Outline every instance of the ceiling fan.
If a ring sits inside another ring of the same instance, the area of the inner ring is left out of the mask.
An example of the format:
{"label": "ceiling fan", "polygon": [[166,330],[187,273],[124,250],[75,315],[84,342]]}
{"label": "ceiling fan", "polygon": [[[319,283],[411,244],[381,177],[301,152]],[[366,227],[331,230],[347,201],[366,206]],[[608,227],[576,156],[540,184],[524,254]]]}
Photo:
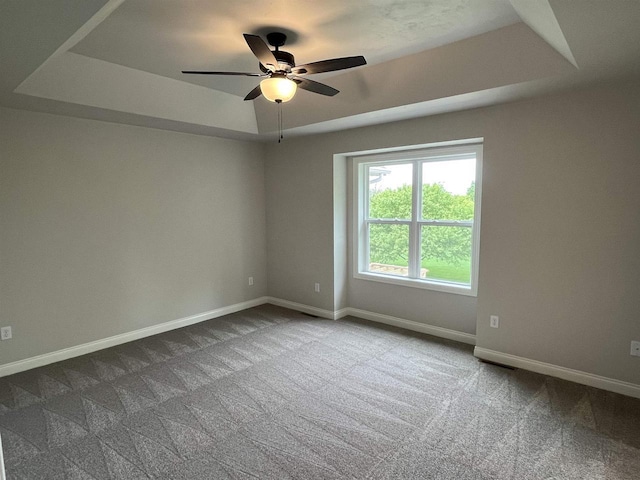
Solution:
{"label": "ceiling fan", "polygon": [[244,34],[244,38],[254,55],[258,58],[261,73],[205,71],[182,71],[183,74],[217,75],[238,76],[247,76],[264,78],[259,85],[247,94],[244,100],[253,100],[261,95],[270,101],[278,103],[286,102],[292,99],[298,87],[312,92],[327,96],[333,96],[340,92],[337,89],[301,76],[311,74],[328,72],[352,68],[367,64],[364,56],[355,56],[330,59],[296,66],[294,56],[290,53],[279,49],[285,44],[287,37],[284,33],[278,32],[267,33],[267,42],[276,49],[271,50],[260,36],[249,34]]}

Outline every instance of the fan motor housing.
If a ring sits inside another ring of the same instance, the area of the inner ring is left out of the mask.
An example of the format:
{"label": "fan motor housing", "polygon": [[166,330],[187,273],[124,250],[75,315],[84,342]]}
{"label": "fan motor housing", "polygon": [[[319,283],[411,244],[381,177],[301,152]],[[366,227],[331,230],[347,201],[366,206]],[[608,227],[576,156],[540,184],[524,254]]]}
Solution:
{"label": "fan motor housing", "polygon": [[[278,61],[277,70],[282,71],[290,71],[291,68],[295,67],[295,60],[294,56],[290,53],[285,51],[277,50],[272,52]],[[260,70],[266,74],[270,71],[261,64],[259,64]]]}

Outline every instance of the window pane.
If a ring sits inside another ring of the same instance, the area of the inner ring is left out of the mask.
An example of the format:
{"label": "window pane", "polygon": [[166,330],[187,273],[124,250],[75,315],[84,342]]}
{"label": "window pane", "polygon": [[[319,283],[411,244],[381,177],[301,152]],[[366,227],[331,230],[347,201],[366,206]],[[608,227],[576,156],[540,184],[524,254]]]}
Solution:
{"label": "window pane", "polygon": [[471,272],[472,229],[465,227],[439,226],[421,226],[421,267],[420,278],[440,280],[466,284],[470,284]]}
{"label": "window pane", "polygon": [[409,232],[409,225],[369,224],[369,271],[373,272],[408,277]]}
{"label": "window pane", "polygon": [[458,160],[422,162],[422,218],[433,220],[472,220],[474,212],[475,176],[476,159]]}
{"label": "window pane", "polygon": [[368,166],[369,210],[369,218],[388,219],[410,219],[412,207],[412,164],[393,164],[382,166]]}

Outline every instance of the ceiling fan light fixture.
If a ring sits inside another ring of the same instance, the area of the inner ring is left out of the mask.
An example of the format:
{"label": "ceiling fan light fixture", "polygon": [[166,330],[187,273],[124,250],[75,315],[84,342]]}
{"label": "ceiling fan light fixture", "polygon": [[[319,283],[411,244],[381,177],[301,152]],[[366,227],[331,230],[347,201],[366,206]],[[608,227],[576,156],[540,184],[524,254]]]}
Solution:
{"label": "ceiling fan light fixture", "polygon": [[272,77],[265,79],[260,82],[260,88],[263,96],[268,100],[272,102],[288,102],[293,98],[297,90],[297,83],[285,77],[287,76],[274,75]]}
{"label": "ceiling fan light fixture", "polygon": [[300,76],[303,75],[330,72],[358,67],[367,63],[363,56],[355,56],[329,59],[297,66],[293,55],[280,49],[286,42],[286,34],[279,32],[272,32],[267,35],[268,42],[276,49],[272,51],[260,36],[252,34],[242,34],[249,48],[258,60],[261,73],[234,72],[224,71],[202,71],[182,70],[183,74],[218,75],[260,77],[265,78],[259,85],[255,87],[245,96],[244,101],[254,100],[262,95],[269,101],[281,104],[289,101],[294,97],[298,87],[304,90],[330,97],[339,93],[338,89]]}

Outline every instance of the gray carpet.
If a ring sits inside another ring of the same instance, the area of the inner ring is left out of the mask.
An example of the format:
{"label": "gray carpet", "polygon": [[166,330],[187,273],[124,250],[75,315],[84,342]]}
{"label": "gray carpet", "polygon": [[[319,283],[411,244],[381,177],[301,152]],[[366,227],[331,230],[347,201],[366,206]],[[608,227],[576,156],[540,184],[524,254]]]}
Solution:
{"label": "gray carpet", "polygon": [[4,443],[8,479],[336,479],[640,479],[640,400],[518,370],[513,371],[476,361],[469,346],[348,318],[337,322],[313,318],[285,309],[266,305],[193,326],[0,379],[0,430]]}

